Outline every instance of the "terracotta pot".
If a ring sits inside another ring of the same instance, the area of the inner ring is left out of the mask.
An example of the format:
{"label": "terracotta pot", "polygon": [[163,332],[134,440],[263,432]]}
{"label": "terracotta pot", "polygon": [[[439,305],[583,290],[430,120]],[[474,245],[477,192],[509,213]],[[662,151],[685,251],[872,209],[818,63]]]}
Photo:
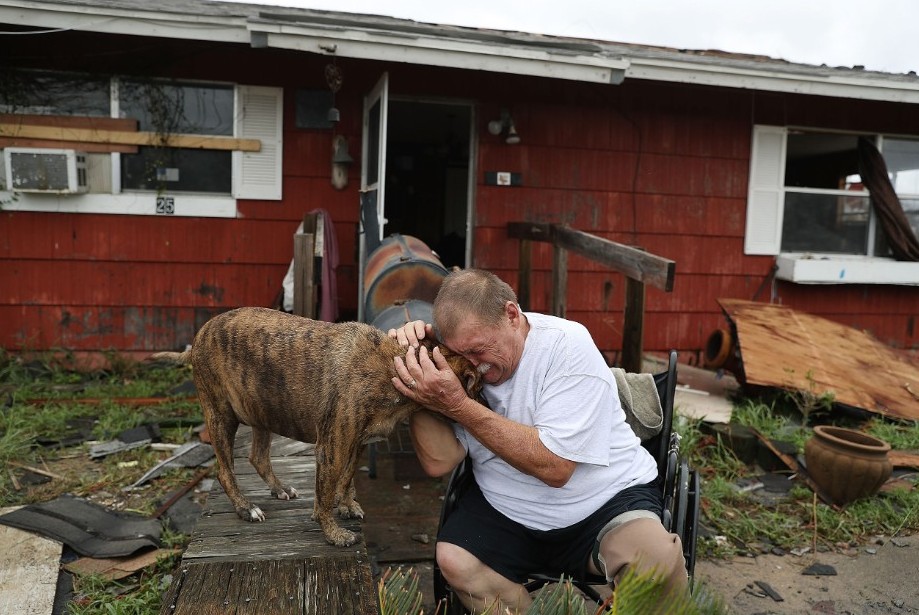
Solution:
{"label": "terracotta pot", "polygon": [[892,465],[887,455],[891,447],[883,440],[855,430],[831,426],[816,426],[813,437],[805,444],[805,457],[808,473],[814,480],[836,504],[845,504],[858,499],[874,495],[891,475]]}

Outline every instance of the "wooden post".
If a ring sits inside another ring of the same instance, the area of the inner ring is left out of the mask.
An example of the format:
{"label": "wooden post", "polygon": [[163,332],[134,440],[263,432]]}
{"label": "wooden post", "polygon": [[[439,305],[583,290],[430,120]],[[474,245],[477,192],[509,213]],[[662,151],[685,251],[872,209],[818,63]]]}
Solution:
{"label": "wooden post", "polygon": [[519,243],[519,251],[518,290],[518,302],[523,310],[530,310],[530,293],[532,258],[532,242],[528,239],[521,239]]}
{"label": "wooden post", "polygon": [[294,236],[294,299],[293,314],[310,318],[315,318],[315,303],[316,297],[314,281],[314,235],[310,233],[299,233]]}
{"label": "wooden post", "polygon": [[641,373],[643,348],[643,325],[645,294],[645,283],[626,276],[626,294],[625,298],[622,355],[622,367],[626,372]]}
{"label": "wooden post", "polygon": [[553,243],[553,258],[552,279],[553,289],[552,314],[559,317],[564,318],[566,314],[567,296],[568,250]]}

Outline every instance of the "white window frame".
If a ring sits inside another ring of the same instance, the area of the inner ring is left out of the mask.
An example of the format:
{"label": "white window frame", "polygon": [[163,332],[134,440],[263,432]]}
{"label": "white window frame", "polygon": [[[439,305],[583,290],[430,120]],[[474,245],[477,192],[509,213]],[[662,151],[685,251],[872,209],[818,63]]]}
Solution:
{"label": "white window frame", "polygon": [[[0,209],[11,211],[144,215],[165,215],[188,217],[234,218],[238,216],[238,199],[282,200],[283,134],[283,88],[234,84],[234,138],[260,139],[262,148],[257,152],[232,151],[232,193],[227,195],[215,195],[183,193],[157,195],[154,191],[121,191],[121,153],[110,154],[110,191],[63,195],[32,193],[18,193],[0,190]],[[113,78],[112,93],[112,115],[118,117],[118,95],[117,80]],[[0,185],[6,186],[4,170],[0,164]],[[165,203],[160,197],[172,198]]]}
{"label": "white window frame", "polygon": [[[748,255],[772,255],[776,257],[776,278],[803,284],[878,284],[919,285],[919,263],[898,261],[885,257],[820,253],[797,253],[781,252],[785,189],[784,182],[788,128],[782,126],[754,125],[753,130],[749,178],[744,253]],[[876,216],[871,215],[872,225]]]}

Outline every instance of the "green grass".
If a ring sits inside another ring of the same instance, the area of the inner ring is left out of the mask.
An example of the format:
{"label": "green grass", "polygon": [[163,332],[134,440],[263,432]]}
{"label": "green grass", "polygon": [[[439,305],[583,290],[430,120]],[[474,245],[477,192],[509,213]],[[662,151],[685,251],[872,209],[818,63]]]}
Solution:
{"label": "green grass", "polygon": [[[86,443],[68,448],[43,447],[39,441],[58,441],[74,434],[76,419],[91,427],[91,438],[102,441],[114,439],[121,431],[146,423],[169,420],[162,429],[162,441],[180,444],[189,440],[192,428],[201,422],[199,405],[181,398],[163,404],[144,406],[116,403],[112,398],[159,397],[191,377],[188,368],[135,363],[110,353],[108,369],[87,373],[73,371],[73,357],[65,352],[13,356],[0,349],[0,405],[0,433],[0,506],[21,505],[50,500],[64,493],[91,498],[99,495],[105,501],[118,500],[116,509],[150,515],[163,496],[188,481],[197,469],[176,468],[168,470],[136,494],[123,492],[121,488],[132,483],[169,454],[141,448],[90,461]],[[68,606],[70,614],[145,615],[158,612],[162,595],[168,587],[179,556],[172,556],[122,581],[109,581],[97,576],[75,577],[75,598]],[[9,462],[47,469],[59,476],[46,484],[16,489],[7,469],[15,469]],[[188,538],[165,530],[162,538],[163,546],[182,546]]]}
{"label": "green grass", "polygon": [[[816,499],[812,491],[798,481],[787,498],[776,503],[767,503],[750,493],[740,492],[739,484],[755,479],[756,468],[742,463],[717,438],[702,434],[699,422],[682,421],[677,423],[677,430],[682,436],[682,449],[702,477],[702,497],[703,523],[716,535],[699,541],[700,554],[715,557],[755,553],[764,545],[774,545],[786,550],[819,544],[832,548],[839,543],[861,543],[876,535],[891,536],[898,532],[910,533],[919,530],[919,487],[881,492],[870,498],[860,500],[838,510]],[[766,437],[793,442],[799,453],[803,453],[805,443],[812,433],[802,417],[776,405],[753,400],[742,400],[735,405],[731,421],[754,428]],[[840,419],[840,423],[852,428],[862,428],[869,433],[882,438],[899,450],[919,450],[919,423],[893,422],[878,417],[862,425],[854,424],[852,418]]]}

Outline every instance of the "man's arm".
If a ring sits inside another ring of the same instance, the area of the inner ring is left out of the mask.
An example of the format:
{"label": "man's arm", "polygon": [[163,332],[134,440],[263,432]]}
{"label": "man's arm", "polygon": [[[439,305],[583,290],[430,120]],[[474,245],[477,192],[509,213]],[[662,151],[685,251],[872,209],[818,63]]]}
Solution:
{"label": "man's arm", "polygon": [[[532,476],[553,487],[564,487],[576,468],[575,462],[558,456],[545,447],[539,438],[538,430],[534,427],[517,423],[495,413],[490,409],[467,396],[460,382],[452,371],[438,348],[433,350],[433,361],[426,348],[421,347],[417,359],[414,352],[408,352],[404,358],[395,357],[395,367],[398,375],[393,378],[393,384],[402,394],[445,417],[461,424],[481,443],[517,470]],[[448,451],[444,456],[453,461],[453,451]],[[407,386],[408,382],[414,382],[412,389]],[[441,468],[430,460],[433,467]],[[453,436],[455,444],[462,448]]]}
{"label": "man's arm", "polygon": [[420,411],[415,413],[410,417],[409,426],[414,449],[424,471],[430,476],[443,476],[450,472],[462,461],[466,453],[464,448],[457,438],[451,425],[437,413],[426,411]]}

